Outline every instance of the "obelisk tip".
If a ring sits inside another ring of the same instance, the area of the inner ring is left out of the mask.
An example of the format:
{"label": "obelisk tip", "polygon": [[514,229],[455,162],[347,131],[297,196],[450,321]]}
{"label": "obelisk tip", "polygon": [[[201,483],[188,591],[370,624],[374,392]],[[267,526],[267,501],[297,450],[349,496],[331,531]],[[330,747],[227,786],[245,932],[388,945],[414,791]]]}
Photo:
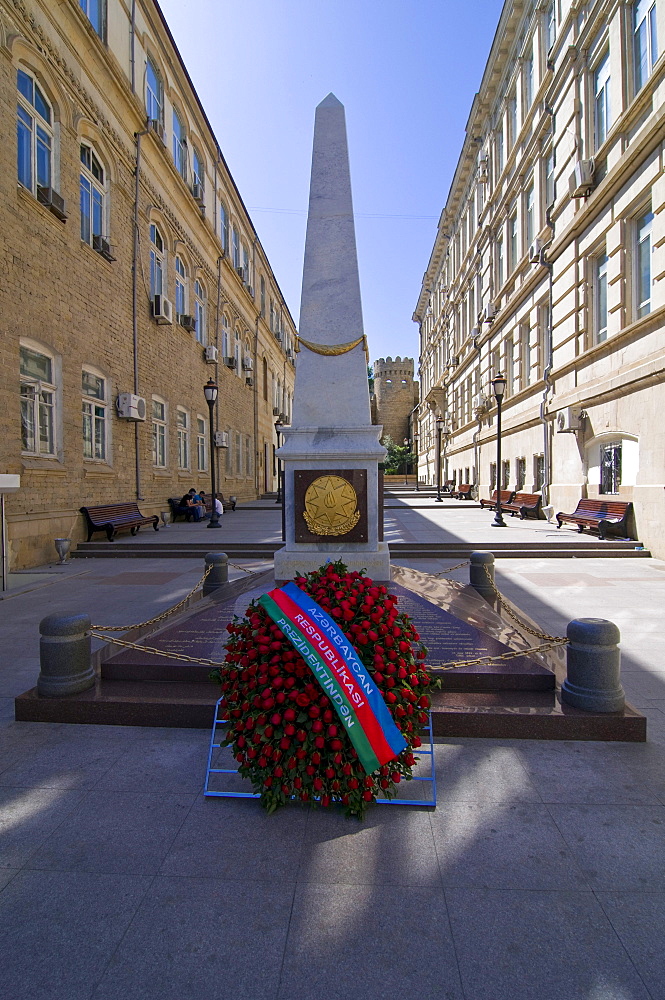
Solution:
{"label": "obelisk tip", "polygon": [[331,92],[325,97],[317,107],[317,110],[323,108],[339,108],[343,107],[342,103],[337,99],[335,95]]}

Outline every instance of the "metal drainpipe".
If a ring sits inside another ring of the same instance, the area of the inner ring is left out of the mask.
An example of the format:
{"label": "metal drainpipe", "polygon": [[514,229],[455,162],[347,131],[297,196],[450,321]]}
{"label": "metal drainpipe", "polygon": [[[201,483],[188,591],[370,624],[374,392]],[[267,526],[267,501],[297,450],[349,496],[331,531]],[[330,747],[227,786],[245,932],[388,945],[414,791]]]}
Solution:
{"label": "metal drainpipe", "polygon": [[258,388],[259,382],[258,351],[260,305],[256,306],[257,286],[256,257],[256,249],[257,237],[255,236],[252,243],[252,270],[254,297],[254,303],[256,312],[254,338],[254,376],[253,397],[254,446],[255,452],[254,472],[255,480],[255,491],[259,496],[259,459],[258,406]]}
{"label": "metal drainpipe", "polygon": [[132,0],[131,10],[130,31],[130,54],[131,76],[131,89],[133,94],[135,94],[135,38],[136,30],[135,26],[136,4],[136,0]]}
{"label": "metal drainpipe", "polygon": [[551,437],[551,423],[547,411],[548,398],[552,388],[550,377],[553,367],[553,322],[552,318],[553,310],[553,264],[543,261],[543,265],[548,268],[549,280],[548,324],[547,324],[545,348],[545,365],[543,375],[545,385],[540,408],[540,419],[543,425],[543,436],[544,480],[542,488],[543,506],[548,505],[550,500],[549,496],[552,474]]}
{"label": "metal drainpipe", "polygon": [[[221,269],[224,253],[217,258],[217,285],[216,308],[215,339],[215,345],[217,348],[217,354],[219,358],[220,330],[221,294]],[[215,404],[215,430],[219,430],[219,406]],[[219,385],[219,361],[215,361],[215,382]],[[221,471],[218,467],[218,481],[221,477]],[[213,429],[211,425],[210,432],[212,436]]]}
{"label": "metal drainpipe", "polygon": [[[139,225],[140,165],[141,139],[143,135],[147,134],[147,129],[135,133],[136,149],[134,216],[134,234],[132,272],[132,317],[133,339],[133,362],[134,394],[139,396],[138,339],[138,274],[139,252]],[[139,423],[135,422],[134,438],[135,456],[135,490],[137,499],[142,500],[140,457]]]}

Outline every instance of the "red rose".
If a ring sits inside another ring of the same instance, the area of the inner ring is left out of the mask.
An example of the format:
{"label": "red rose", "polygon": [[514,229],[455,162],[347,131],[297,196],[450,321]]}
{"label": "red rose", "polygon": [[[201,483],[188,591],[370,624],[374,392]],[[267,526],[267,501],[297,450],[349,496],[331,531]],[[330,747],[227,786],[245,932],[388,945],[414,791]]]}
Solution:
{"label": "red rose", "polygon": [[295,734],[296,730],[295,731],[295,726],[291,724],[285,726],[284,731],[286,736],[292,736]]}
{"label": "red rose", "polygon": [[290,748],[292,742],[287,737],[283,737],[280,741],[279,745],[282,750],[286,750]]}
{"label": "red rose", "polygon": [[319,791],[322,789],[323,785],[321,778],[317,777],[313,779],[313,784],[314,790]]}
{"label": "red rose", "polygon": [[[299,692],[296,696],[295,700],[297,705],[302,708],[307,708],[310,704],[310,699],[307,694],[303,692]],[[290,709],[284,713],[286,719],[287,712],[291,712],[295,719],[295,712]]]}
{"label": "red rose", "polygon": [[280,776],[281,778],[284,772],[281,766],[277,766],[274,770],[274,776],[279,778]]}
{"label": "red rose", "polygon": [[321,760],[321,756],[319,752],[318,751],[314,751],[311,756],[311,760],[314,765],[316,765],[320,764]]}
{"label": "red rose", "polygon": [[325,745],[325,740],[323,736],[317,736],[314,740],[315,746],[319,749],[323,749]]}
{"label": "red rose", "polygon": [[283,717],[286,722],[293,722],[296,718],[296,712],[292,708],[288,708],[283,712]]}
{"label": "red rose", "polygon": [[401,778],[401,774],[400,773],[395,771],[396,772],[392,772],[391,777],[392,781],[396,784],[400,782]]}
{"label": "red rose", "polygon": [[363,799],[368,802],[372,801],[374,797],[373,792],[368,789],[368,790],[364,791],[363,794]]}

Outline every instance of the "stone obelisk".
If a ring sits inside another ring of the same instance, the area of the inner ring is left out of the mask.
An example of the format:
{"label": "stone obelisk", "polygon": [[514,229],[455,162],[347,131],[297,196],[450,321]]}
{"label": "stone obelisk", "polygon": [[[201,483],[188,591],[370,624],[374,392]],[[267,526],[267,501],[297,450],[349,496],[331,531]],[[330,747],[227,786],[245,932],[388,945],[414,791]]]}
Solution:
{"label": "stone obelisk", "polygon": [[329,94],[316,109],[309,205],[304,263],[292,425],[283,430],[284,442],[277,455],[284,463],[285,545],[275,553],[275,579],[289,580],[297,573],[317,568],[328,559],[342,559],[351,570],[365,568],[372,578],[386,581],[390,575],[388,545],[379,539],[378,465],[386,454],[380,443],[381,427],[371,424],[366,348],[363,327],[344,108],[334,95]]}

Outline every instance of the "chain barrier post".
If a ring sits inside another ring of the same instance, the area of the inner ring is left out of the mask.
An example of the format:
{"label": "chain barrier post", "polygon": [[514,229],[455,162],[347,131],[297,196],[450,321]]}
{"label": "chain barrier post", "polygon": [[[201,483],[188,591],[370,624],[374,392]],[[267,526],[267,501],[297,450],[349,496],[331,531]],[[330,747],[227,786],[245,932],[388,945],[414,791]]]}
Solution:
{"label": "chain barrier post", "polygon": [[561,687],[561,699],[566,703],[583,710],[604,713],[622,711],[625,705],[625,695],[620,682],[620,651],[618,645],[620,638],[619,628],[609,620],[590,618],[583,618],[570,621],[566,629],[569,642],[567,649],[567,676]]}
{"label": "chain barrier post", "polygon": [[471,553],[470,558],[470,585],[484,598],[491,603],[495,600],[494,575],[494,556],[492,552],[483,550],[479,550]]}
{"label": "chain barrier post", "polygon": [[205,566],[208,571],[203,586],[203,596],[209,596],[228,583],[228,557],[226,553],[222,552],[211,552],[206,554],[205,559]]}
{"label": "chain barrier post", "polygon": [[40,636],[40,672],[37,684],[38,694],[43,697],[58,697],[76,694],[95,685],[95,673],[91,659],[91,621],[89,616],[84,613],[65,617],[51,615],[42,619],[39,626]]}

